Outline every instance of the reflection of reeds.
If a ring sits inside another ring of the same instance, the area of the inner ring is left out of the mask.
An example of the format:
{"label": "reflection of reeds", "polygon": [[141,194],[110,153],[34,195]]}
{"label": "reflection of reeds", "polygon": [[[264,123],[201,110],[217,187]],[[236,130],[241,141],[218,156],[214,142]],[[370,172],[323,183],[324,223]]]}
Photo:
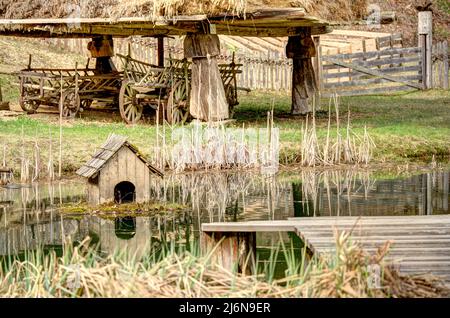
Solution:
{"label": "reflection of reeds", "polygon": [[40,172],[41,168],[40,163],[41,162],[40,157],[40,148],[38,144],[37,137],[36,135],[34,145],[33,151],[34,149],[34,172],[32,180],[33,182],[38,180],[40,176]]}
{"label": "reflection of reeds", "polygon": [[54,165],[53,158],[53,154],[52,135],[50,129],[49,130],[49,145],[48,158],[47,171],[47,175],[49,180],[52,181],[55,179]]}
{"label": "reflection of reeds", "polygon": [[24,128],[22,124],[22,130],[21,135],[22,139],[21,148],[21,158],[20,179],[22,183],[24,183],[28,182],[30,174],[29,167],[29,161],[25,154],[25,149],[24,132]]}
{"label": "reflection of reeds", "polygon": [[[369,171],[342,170],[332,171],[327,170],[323,171],[313,171],[301,170],[302,191],[302,195],[304,203],[304,208],[309,216],[316,216],[319,210],[319,205],[323,198],[322,193],[326,193],[326,200],[329,216],[334,215],[338,216],[344,211],[341,211],[341,203],[344,199],[341,197],[346,196],[345,201],[350,209],[351,197],[360,193],[364,193],[364,197],[367,199],[369,191],[373,186],[376,181],[372,179]],[[347,213],[351,216],[351,210]],[[335,210],[332,209],[334,204]]]}

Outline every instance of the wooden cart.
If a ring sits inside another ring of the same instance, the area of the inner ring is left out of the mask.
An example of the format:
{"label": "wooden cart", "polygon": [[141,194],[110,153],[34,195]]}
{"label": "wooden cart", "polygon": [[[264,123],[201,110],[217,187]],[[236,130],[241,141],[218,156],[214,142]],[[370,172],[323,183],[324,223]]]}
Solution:
{"label": "wooden cart", "polygon": [[[35,112],[41,104],[58,107],[62,101],[62,115],[68,117],[73,117],[82,109],[88,109],[94,100],[105,102],[111,104],[115,110],[118,106],[122,118],[127,123],[132,124],[138,122],[142,117],[145,106],[160,111],[160,116],[172,124],[184,123],[189,118],[189,97],[191,77],[190,63],[186,59],[180,60],[170,59],[168,67],[160,67],[134,59],[129,55],[116,54],[122,64],[123,72],[117,72],[109,74],[97,74],[96,70],[87,67],[82,69],[61,69],[31,68],[30,63],[27,69],[18,72],[20,84],[20,107],[29,114]],[[233,63],[219,65],[230,110],[238,104],[237,95],[236,74],[243,72],[239,69],[243,64],[236,64],[233,57]]]}
{"label": "wooden cart", "polygon": [[116,104],[122,81],[122,73],[116,73],[97,75],[95,69],[83,68],[85,69],[59,69],[33,68],[29,67],[23,70],[18,73],[20,84],[20,105],[23,110],[30,114],[35,112],[41,104],[52,106],[59,107],[61,100],[63,105],[62,114],[67,117],[73,117],[79,112],[81,108],[85,109],[89,108],[94,100]]}
{"label": "wooden cart", "polygon": [[[141,118],[145,107],[149,106],[156,110],[159,110],[161,116],[171,124],[176,124],[183,123],[189,118],[189,99],[191,76],[190,63],[185,59],[182,60],[170,59],[168,67],[160,67],[134,59],[129,56],[117,54],[122,64],[124,77],[119,96],[119,107],[121,115],[125,122],[130,124],[138,122]],[[243,72],[239,69],[243,64],[236,64],[233,59],[232,63],[219,65],[219,67],[222,77],[228,102],[231,109],[238,104],[237,95],[236,74]]]}

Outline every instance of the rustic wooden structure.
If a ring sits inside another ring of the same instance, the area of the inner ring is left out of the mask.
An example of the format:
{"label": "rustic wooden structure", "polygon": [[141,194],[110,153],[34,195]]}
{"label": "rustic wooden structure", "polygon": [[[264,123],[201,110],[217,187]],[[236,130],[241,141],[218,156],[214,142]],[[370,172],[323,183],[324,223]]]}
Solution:
{"label": "rustic wooden structure", "polygon": [[41,104],[57,107],[62,103],[62,114],[66,117],[73,117],[79,112],[81,108],[85,109],[89,108],[93,101],[96,100],[114,104],[120,88],[121,82],[121,77],[119,73],[115,72],[109,73],[99,72],[99,69],[107,67],[109,57],[107,58],[106,63],[102,62],[95,68],[90,68],[87,64],[85,68],[64,69],[38,68],[31,68],[31,55],[28,67],[20,71],[18,74],[20,85],[20,98],[19,103],[22,109],[29,114],[36,112]]}
{"label": "rustic wooden structure", "polygon": [[[242,64],[237,64],[233,61],[228,64],[215,64],[219,77],[219,82],[223,89],[225,101],[220,103],[222,112],[228,116],[220,116],[213,110],[217,107],[208,107],[209,103],[216,105],[219,94],[215,95],[216,91],[212,91],[211,86],[207,84],[216,82],[211,79],[205,79],[199,82],[199,70],[197,62],[191,63],[186,60],[169,59],[166,68],[136,60],[129,53],[126,55],[116,54],[124,68],[124,77],[119,96],[119,107],[121,115],[125,122],[133,124],[140,120],[145,108],[150,107],[161,112],[161,119],[165,119],[171,124],[184,123],[188,118],[190,109],[194,118],[208,120],[210,114],[213,121],[228,117],[229,109],[238,104],[237,95],[236,75],[240,73]],[[192,96],[190,85],[197,85],[196,97]],[[195,106],[190,108],[193,101]],[[216,88],[218,84],[211,84]]]}
{"label": "rustic wooden structure", "polygon": [[159,170],[151,165],[142,155],[137,148],[130,144],[125,137],[112,134],[107,140],[93,156],[91,159],[75,172],[81,176],[87,178],[87,193],[88,203],[94,205],[110,202],[124,203],[125,202],[144,202],[149,200],[150,193],[149,189],[150,179],[153,174],[160,177],[164,176]]}
{"label": "rustic wooden structure", "polygon": [[312,63],[312,58],[317,55],[314,41],[311,36],[311,31],[308,27],[300,30],[300,35],[296,36],[290,36],[286,48],[286,56],[293,59],[292,90],[292,102],[291,113],[294,115],[304,115],[311,111],[310,103],[312,98],[314,98],[318,89],[316,79],[315,72]]}
{"label": "rustic wooden structure", "polygon": [[[0,20],[0,34],[27,37],[82,37],[99,38],[103,36],[118,37],[126,37],[134,35],[150,36],[157,37],[175,35],[187,35],[185,43],[186,57],[192,58],[192,84],[189,89],[189,97],[192,116],[202,120],[220,120],[229,118],[229,110],[226,106],[228,93],[220,78],[219,68],[215,57],[219,52],[217,35],[222,34],[244,36],[269,37],[296,36],[306,34],[310,36],[330,32],[329,23],[307,15],[303,8],[262,8],[257,10],[240,15],[222,14],[211,16],[204,15],[167,17],[155,17],[151,19],[140,17],[124,17],[117,19],[100,18],[88,19],[27,19],[23,20],[11,19]],[[301,72],[307,69],[308,74],[314,71],[309,63],[301,63],[297,69]],[[306,85],[309,81],[296,80],[298,88],[297,92],[304,90],[301,86]],[[304,100],[304,94],[298,93],[293,96],[300,96]],[[302,103],[301,99],[293,104]],[[306,78],[315,78],[309,74]],[[161,68],[162,61],[158,63]],[[159,58],[162,59],[162,51]],[[306,90],[310,90],[309,85]]]}
{"label": "rustic wooden structure", "polygon": [[190,106],[190,112],[193,117],[205,121],[218,121],[229,118],[229,112],[225,94],[225,90],[222,82],[216,57],[220,54],[220,42],[217,34],[188,34],[184,41],[184,54],[186,58],[192,59],[192,72],[191,83]]}
{"label": "rustic wooden structure", "polygon": [[446,284],[450,286],[450,215],[435,215],[433,216],[403,216],[367,217],[346,217],[290,218],[284,221],[256,221],[229,223],[218,223],[202,224],[202,247],[205,252],[210,250],[213,245],[216,249],[214,257],[223,265],[230,269],[236,268],[236,264],[240,264],[242,259],[254,258],[255,252],[254,244],[250,245],[250,249],[241,248],[242,237],[246,238],[246,242],[253,242],[257,232],[294,232],[301,238],[307,249],[308,253],[319,257],[334,252],[336,247],[333,230],[352,231],[352,239],[357,242],[367,252],[375,252],[380,245],[387,241],[392,241],[391,250],[386,260],[392,262],[398,266],[401,273],[421,274],[430,273],[441,277]]}
{"label": "rustic wooden structure", "polygon": [[341,96],[349,96],[366,95],[409,90],[420,89],[424,88],[423,80],[424,64],[422,64],[423,50],[417,47],[409,48],[397,48],[348,54],[324,55],[321,58],[323,62],[320,66],[320,85],[322,89],[322,96],[327,97],[336,93]]}

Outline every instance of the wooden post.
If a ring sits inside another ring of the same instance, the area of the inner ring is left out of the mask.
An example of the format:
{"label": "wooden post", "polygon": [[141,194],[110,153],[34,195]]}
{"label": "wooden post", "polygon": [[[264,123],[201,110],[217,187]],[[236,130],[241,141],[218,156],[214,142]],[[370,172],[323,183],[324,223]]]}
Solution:
{"label": "wooden post", "polygon": [[449,206],[448,202],[449,194],[449,188],[450,184],[449,183],[449,179],[450,173],[448,172],[444,172],[443,175],[443,209],[444,211],[448,211]]}
{"label": "wooden post", "polygon": [[322,90],[322,62],[320,40],[320,36],[314,36],[314,41],[316,49],[316,57],[314,58],[315,64],[315,71],[317,87],[316,94],[316,103],[319,103]]}
{"label": "wooden post", "polygon": [[216,56],[220,54],[220,42],[218,36],[214,34],[187,34],[184,43],[184,57],[192,59],[192,69],[190,99],[190,113],[194,118],[205,121],[219,121],[229,118],[229,107],[226,98],[225,91]]}
{"label": "wooden post", "polygon": [[429,89],[433,87],[432,78],[432,11],[423,11],[419,13],[418,33],[419,41],[419,45],[422,49],[422,78],[424,89]]}
{"label": "wooden post", "polygon": [[297,36],[290,36],[286,48],[286,56],[293,59],[292,90],[292,100],[291,113],[294,115],[305,115],[311,111],[310,105],[311,98],[314,98],[317,90],[316,78],[311,58],[316,56],[316,50],[314,42],[311,36],[311,28],[302,28]]}
{"label": "wooden post", "polygon": [[113,40],[112,36],[97,36],[92,39],[92,41],[88,43],[88,49],[91,53],[91,57],[96,58],[96,66],[95,66],[97,74],[106,74],[118,71],[117,70],[112,60],[112,56],[114,56]]}
{"label": "wooden post", "polygon": [[442,44],[443,49],[442,53],[443,57],[443,89],[449,89],[449,61],[448,57],[449,55],[448,46],[448,42],[446,41],[445,40]]}
{"label": "wooden post", "polygon": [[249,275],[252,275],[256,264],[256,232],[243,232],[239,233],[231,232],[202,232],[201,237],[201,244],[202,254],[212,253],[210,260],[212,264],[216,264],[228,270]]}
{"label": "wooden post", "polygon": [[157,38],[157,43],[158,61],[158,66],[163,67],[164,67],[164,37],[161,36]]}

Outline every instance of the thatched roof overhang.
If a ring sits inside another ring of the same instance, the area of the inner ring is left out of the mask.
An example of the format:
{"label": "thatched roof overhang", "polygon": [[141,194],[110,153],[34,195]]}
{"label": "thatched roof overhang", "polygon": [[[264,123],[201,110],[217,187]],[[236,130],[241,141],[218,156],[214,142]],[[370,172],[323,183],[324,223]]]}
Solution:
{"label": "thatched roof overhang", "polygon": [[210,16],[204,15],[178,16],[170,18],[162,17],[154,19],[147,17],[124,17],[117,19],[104,18],[30,19],[0,19],[0,35],[27,37],[89,37],[103,35],[111,35],[115,37],[142,36],[162,36],[183,35],[189,33],[202,33],[206,31],[219,34],[242,36],[271,37],[278,37],[295,35],[299,34],[301,28],[310,27],[313,35],[328,33],[332,30],[327,22],[308,15],[300,8],[263,9],[241,16],[220,15]]}

